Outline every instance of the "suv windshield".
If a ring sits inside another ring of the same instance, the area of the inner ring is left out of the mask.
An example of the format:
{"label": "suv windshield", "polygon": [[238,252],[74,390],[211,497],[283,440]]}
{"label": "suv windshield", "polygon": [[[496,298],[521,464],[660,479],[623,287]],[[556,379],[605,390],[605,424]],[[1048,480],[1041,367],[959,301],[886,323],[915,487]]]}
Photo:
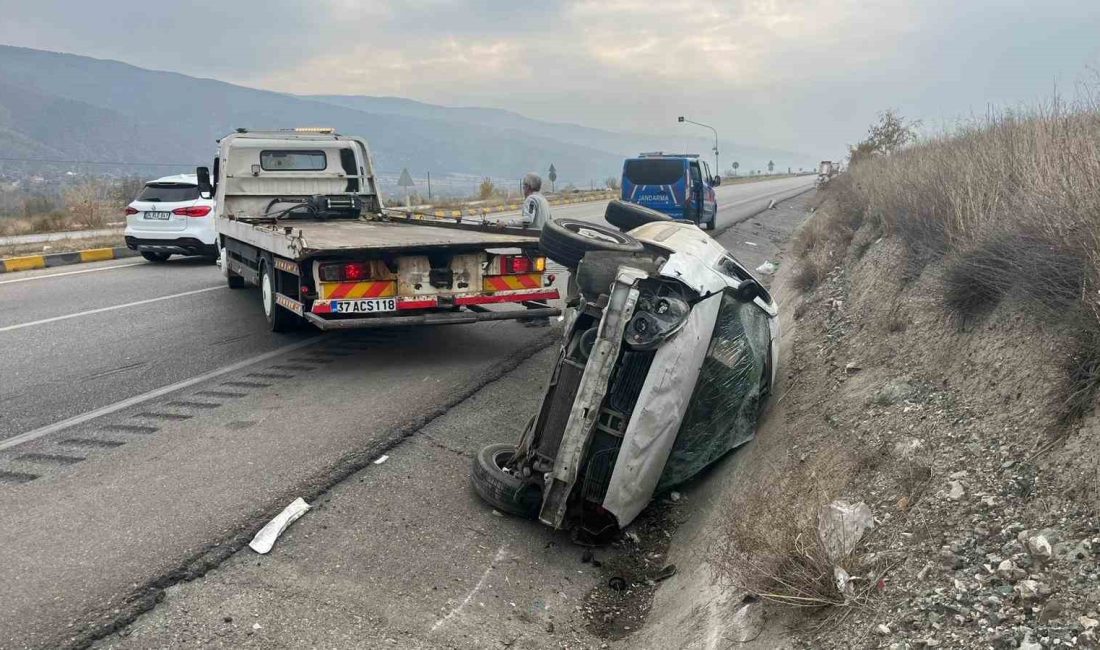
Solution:
{"label": "suv windshield", "polygon": [[199,191],[197,185],[175,184],[154,184],[146,185],[136,200],[140,201],[159,202],[170,202],[191,201],[199,198]]}
{"label": "suv windshield", "polygon": [[678,183],[684,177],[684,167],[683,160],[677,159],[637,159],[626,161],[624,168],[624,177],[635,185],[666,185]]}

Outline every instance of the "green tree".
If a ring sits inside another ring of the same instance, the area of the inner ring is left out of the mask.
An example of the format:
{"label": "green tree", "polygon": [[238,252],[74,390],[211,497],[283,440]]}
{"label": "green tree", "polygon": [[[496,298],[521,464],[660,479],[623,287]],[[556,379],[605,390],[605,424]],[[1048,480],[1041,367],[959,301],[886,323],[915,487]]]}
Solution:
{"label": "green tree", "polygon": [[769,174],[773,173],[774,167],[775,167],[775,163],[773,161],[769,161],[767,164],[768,172]]}

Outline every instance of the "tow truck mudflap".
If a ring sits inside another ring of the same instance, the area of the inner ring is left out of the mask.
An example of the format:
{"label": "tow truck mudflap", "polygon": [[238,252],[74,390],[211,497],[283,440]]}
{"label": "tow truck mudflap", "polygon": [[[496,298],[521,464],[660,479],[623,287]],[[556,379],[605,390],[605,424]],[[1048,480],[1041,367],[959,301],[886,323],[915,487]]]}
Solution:
{"label": "tow truck mudflap", "polygon": [[405,316],[342,319],[327,319],[309,312],[303,314],[307,321],[322,330],[335,330],[386,327],[408,325],[432,325],[461,324],[485,321],[548,317],[561,315],[561,309],[546,307],[519,310],[501,311],[491,311],[486,309],[474,311],[433,313],[411,315]]}

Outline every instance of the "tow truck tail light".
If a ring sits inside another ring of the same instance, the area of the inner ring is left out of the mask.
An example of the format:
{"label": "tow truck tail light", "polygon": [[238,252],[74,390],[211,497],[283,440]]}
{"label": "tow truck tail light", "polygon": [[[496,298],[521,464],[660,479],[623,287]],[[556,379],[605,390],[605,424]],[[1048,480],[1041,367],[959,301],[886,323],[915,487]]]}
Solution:
{"label": "tow truck tail light", "polygon": [[541,256],[533,258],[521,255],[508,255],[500,257],[500,273],[503,275],[510,275],[534,273],[540,273],[545,270],[546,258]]}
{"label": "tow truck tail light", "polygon": [[138,210],[132,207],[129,206],[125,208],[124,214],[128,216],[138,214]]}
{"label": "tow truck tail light", "polygon": [[369,266],[364,263],[347,263],[343,265],[343,279],[347,281],[357,281],[365,279],[369,276]]}
{"label": "tow truck tail light", "polygon": [[356,282],[369,279],[370,275],[370,264],[363,262],[350,262],[348,263],[338,263],[321,265],[319,270],[320,280],[323,282]]}
{"label": "tow truck tail light", "polygon": [[172,210],[173,214],[190,217],[206,217],[211,211],[211,206],[192,206],[190,207],[183,207]]}

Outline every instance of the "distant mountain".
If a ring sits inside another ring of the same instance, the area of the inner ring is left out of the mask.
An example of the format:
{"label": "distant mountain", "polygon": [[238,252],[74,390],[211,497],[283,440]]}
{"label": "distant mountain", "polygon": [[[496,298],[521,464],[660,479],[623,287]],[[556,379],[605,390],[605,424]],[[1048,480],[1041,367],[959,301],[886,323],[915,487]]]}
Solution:
{"label": "distant mountain", "polygon": [[[0,45],[0,169],[29,169],[39,164],[4,159],[94,160],[161,164],[88,168],[118,173],[168,174],[208,162],[214,153],[216,139],[238,128],[285,128],[304,125],[336,127],[341,132],[364,136],[370,142],[379,170],[395,174],[406,166],[418,178],[430,171],[435,179],[446,175],[491,176],[513,179],[530,170],[543,170],[554,162],[562,182],[584,185],[619,173],[622,157],[644,149],[683,148],[669,141],[566,124],[540,122],[506,110],[436,106],[399,98],[350,96],[299,96],[260,90],[169,72],[153,71],[114,61]],[[769,155],[781,166],[794,155],[774,151]],[[700,140],[703,154],[710,147]]]}
{"label": "distant mountain", "polygon": [[[396,115],[502,129],[549,137],[558,142],[593,148],[612,153],[617,157],[632,156],[644,151],[683,151],[686,142],[691,150],[685,153],[699,153],[708,159],[713,146],[713,139],[687,136],[668,137],[610,131],[566,123],[554,123],[532,119],[518,113],[501,109],[476,107],[448,107],[428,104],[404,98],[348,95],[309,95],[304,97],[370,113]],[[735,156],[741,163],[743,171],[752,168],[764,169],[769,159],[779,167],[813,164],[813,156],[780,150],[721,141],[722,165],[726,170]]]}

